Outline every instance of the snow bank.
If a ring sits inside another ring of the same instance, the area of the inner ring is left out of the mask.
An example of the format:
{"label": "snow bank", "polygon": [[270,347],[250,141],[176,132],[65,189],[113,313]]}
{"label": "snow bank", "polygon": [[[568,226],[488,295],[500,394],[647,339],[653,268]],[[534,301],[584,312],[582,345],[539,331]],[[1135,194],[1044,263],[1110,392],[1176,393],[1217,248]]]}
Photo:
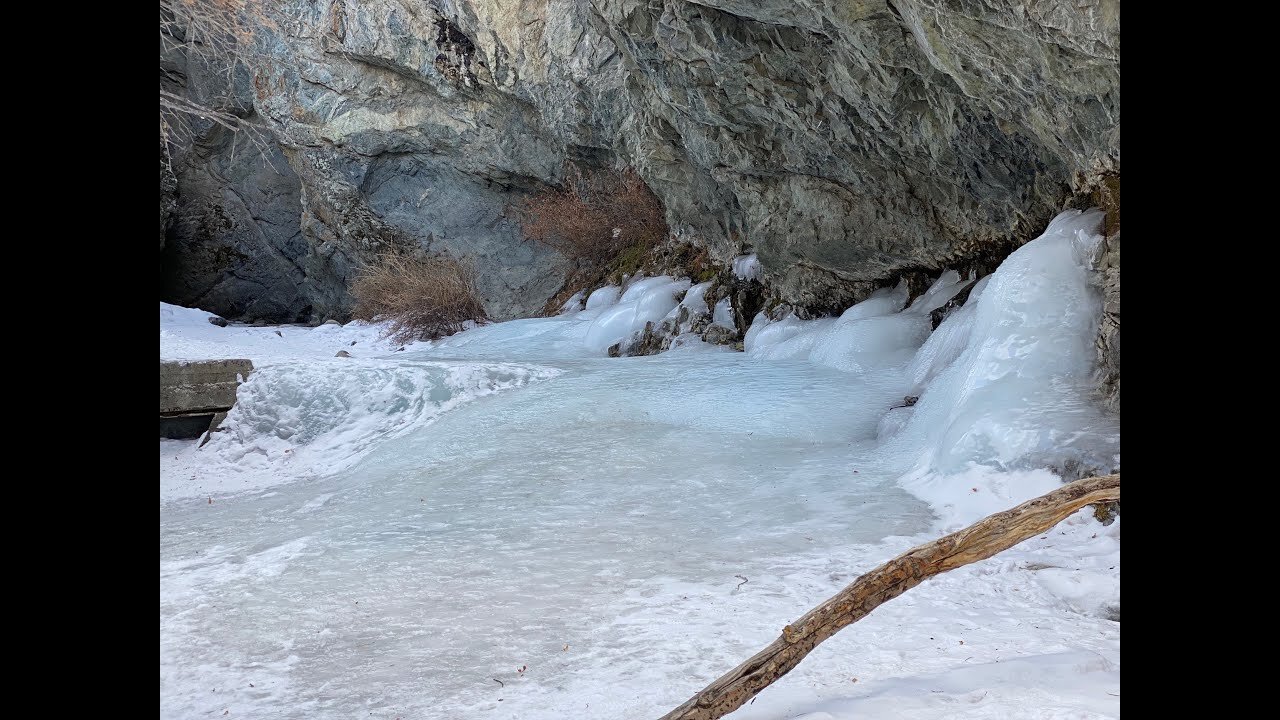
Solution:
{"label": "snow bank", "polygon": [[186,327],[201,326],[201,324],[209,324],[207,319],[218,316],[212,313],[196,308],[188,308],[167,303],[160,302],[159,322],[162,328],[166,326],[172,327]]}
{"label": "snow bank", "polygon": [[309,358],[331,358],[342,349],[356,356],[389,354],[399,347],[382,339],[383,326],[358,321],[349,322],[345,325],[327,324],[314,327],[301,325],[253,326],[235,323],[222,328],[211,324],[206,319],[214,315],[202,310],[177,306],[160,302],[159,346],[160,360],[195,360],[247,358],[257,363],[274,360]]}
{"label": "snow bank", "polygon": [[[169,446],[176,455],[167,465],[162,448],[162,481],[166,475],[175,481],[161,487],[161,499],[259,489],[291,480],[319,478],[338,473],[354,465],[379,443],[430,423],[452,409],[486,396],[559,375],[558,369],[512,364],[401,362],[372,360],[356,363],[344,358],[306,363],[258,367],[238,390],[236,404],[206,445],[197,449],[192,443]],[[201,482],[191,483],[185,472],[200,476]]]}

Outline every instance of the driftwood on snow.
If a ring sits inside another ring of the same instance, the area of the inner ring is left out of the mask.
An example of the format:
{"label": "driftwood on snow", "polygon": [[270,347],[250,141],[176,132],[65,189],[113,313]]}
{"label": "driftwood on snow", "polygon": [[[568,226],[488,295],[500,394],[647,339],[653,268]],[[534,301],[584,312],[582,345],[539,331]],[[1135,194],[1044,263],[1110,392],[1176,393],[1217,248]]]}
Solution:
{"label": "driftwood on snow", "polygon": [[964,529],[915,548],[862,575],[849,586],[783,629],[782,635],[763,650],[711,684],[659,720],[715,720],[735,710],[794,667],[821,642],[870,613],[873,609],[933,576],[987,558],[1046,531],[1081,508],[1093,504],[1120,500],[1120,474],[1079,480],[1006,511],[988,517]]}

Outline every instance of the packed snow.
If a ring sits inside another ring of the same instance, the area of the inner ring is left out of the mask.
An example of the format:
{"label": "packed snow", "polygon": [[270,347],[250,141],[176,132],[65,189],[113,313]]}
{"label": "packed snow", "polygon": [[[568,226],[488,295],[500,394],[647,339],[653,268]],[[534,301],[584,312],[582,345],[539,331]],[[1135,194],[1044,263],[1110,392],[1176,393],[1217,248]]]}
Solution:
{"label": "packed snow", "polygon": [[[906,287],[886,288],[832,319],[754,318],[742,354],[694,342],[658,356],[610,359],[607,347],[684,306],[706,312],[706,286],[671,277],[643,278],[575,297],[557,316],[478,326],[443,340],[399,346],[382,341],[377,325],[286,327],[212,326],[202,311],[161,304],[161,359],[250,358],[256,364],[223,428],[206,443],[161,440],[160,639],[161,717],[646,718],[658,717],[777,637],[782,627],[877,564],[908,548],[1059,486],[1048,466],[1119,467],[1119,422],[1097,410],[1089,397],[1092,345],[1099,309],[1082,264],[1097,236],[1100,213],[1071,211],[981,281],[948,271],[908,307]],[[1105,527],[1085,509],[1043,536],[920,585],[829,640],[732,718],[1112,718],[1119,713],[1119,520]],[[930,314],[972,283],[968,300],[931,331]]]}
{"label": "packed snow", "polygon": [[[435,362],[404,359],[403,349],[380,339],[381,329],[367,324],[267,327],[233,325],[223,328],[208,323],[211,314],[161,303],[160,346],[162,360],[250,358],[256,367],[238,391],[236,405],[205,446],[179,441],[160,441],[161,500],[264,488],[290,479],[325,476],[352,467],[379,443],[429,424],[448,411],[485,396],[556,376],[561,371],[547,366],[500,362]],[[336,357],[338,350],[346,351],[352,357]]]}

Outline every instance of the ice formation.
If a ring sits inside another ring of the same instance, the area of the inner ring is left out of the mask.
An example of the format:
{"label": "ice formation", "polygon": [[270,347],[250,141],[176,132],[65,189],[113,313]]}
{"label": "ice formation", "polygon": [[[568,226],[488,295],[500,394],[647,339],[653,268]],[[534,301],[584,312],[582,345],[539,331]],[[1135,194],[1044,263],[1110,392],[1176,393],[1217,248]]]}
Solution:
{"label": "ice formation", "polygon": [[[699,352],[696,342],[657,356],[609,359],[607,346],[685,308],[705,314],[707,284],[660,276],[596,290],[558,316],[491,324],[397,352],[369,325],[267,328],[213,327],[202,312],[161,305],[161,356],[251,357],[257,366],[227,427],[207,445],[161,441],[160,716],[395,717],[645,718],[660,715],[776,637],[778,628],[870,567],[917,543],[1058,486],[1047,465],[1110,469],[1119,465],[1118,423],[1096,410],[1088,393],[1098,305],[1083,264],[1096,243],[1100,212],[1067,212],[970,289],[968,300],[931,331],[930,315],[973,280],[948,271],[909,306],[906,285],[882,289],[834,318],[754,317],[742,352]],[[744,718],[889,716],[1012,717],[1034,707],[1069,717],[1119,717],[1119,629],[1107,616],[1119,598],[1119,522],[1107,528],[1082,512],[1052,534],[920,586],[840,635],[741,713]]]}
{"label": "ice formation", "polygon": [[747,280],[759,279],[763,271],[763,267],[755,253],[737,257],[732,262],[732,270],[735,276],[740,279]]}
{"label": "ice formation", "polygon": [[713,309],[713,323],[731,329],[735,327],[734,320],[734,312],[732,308],[730,298],[726,297],[716,303]]}
{"label": "ice formation", "polygon": [[585,334],[584,343],[588,349],[599,352],[643,329],[647,323],[660,320],[679,304],[680,298],[692,285],[688,279],[678,280],[665,276],[635,280],[615,303],[603,306],[602,312],[590,322]]}
{"label": "ice formation", "polygon": [[584,302],[586,298],[586,294],[584,290],[579,290],[563,303],[560,309],[560,314],[566,314],[584,309]]}
{"label": "ice formation", "polygon": [[930,333],[929,312],[943,305],[968,283],[954,271],[946,272],[905,311],[905,288],[879,292],[836,317],[805,322],[789,317],[774,323],[762,314],[756,317],[744,343],[747,354],[764,360],[801,359],[854,373],[902,373],[903,396],[919,396],[917,405],[888,412],[879,425],[879,436],[893,448],[919,455],[919,469],[958,472],[972,462],[1010,469],[1076,464],[1105,470],[1118,463],[1118,426],[1100,411],[1090,396],[1093,342],[1101,307],[1081,259],[1096,240],[1101,213],[1072,211],[1058,215],[1042,236],[1013,252],[995,273],[976,282],[966,303]]}

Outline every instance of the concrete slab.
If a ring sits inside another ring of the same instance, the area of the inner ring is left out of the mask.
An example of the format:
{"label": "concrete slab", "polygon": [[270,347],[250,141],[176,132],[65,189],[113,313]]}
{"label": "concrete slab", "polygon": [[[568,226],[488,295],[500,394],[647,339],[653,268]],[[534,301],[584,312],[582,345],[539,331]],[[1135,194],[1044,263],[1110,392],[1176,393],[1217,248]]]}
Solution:
{"label": "concrete slab", "polygon": [[227,410],[234,405],[239,382],[249,376],[253,369],[251,361],[244,359],[184,362],[160,362],[160,415],[181,415],[203,412],[213,413]]}

